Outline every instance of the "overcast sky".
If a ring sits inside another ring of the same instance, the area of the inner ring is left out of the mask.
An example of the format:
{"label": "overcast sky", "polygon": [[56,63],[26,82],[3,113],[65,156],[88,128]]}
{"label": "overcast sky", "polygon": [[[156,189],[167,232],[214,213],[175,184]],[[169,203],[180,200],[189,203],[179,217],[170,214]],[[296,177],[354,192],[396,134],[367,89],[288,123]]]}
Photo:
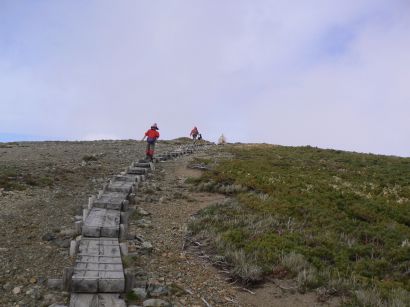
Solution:
{"label": "overcast sky", "polygon": [[88,0],[0,0],[0,141],[25,138],[70,140],[95,139],[140,139],[147,128],[154,122],[158,123],[162,137],[166,139],[187,135],[195,124],[206,138],[215,141],[222,132],[232,142],[262,142],[286,145],[308,145],[357,151],[410,156],[410,0],[246,0],[163,0]]}

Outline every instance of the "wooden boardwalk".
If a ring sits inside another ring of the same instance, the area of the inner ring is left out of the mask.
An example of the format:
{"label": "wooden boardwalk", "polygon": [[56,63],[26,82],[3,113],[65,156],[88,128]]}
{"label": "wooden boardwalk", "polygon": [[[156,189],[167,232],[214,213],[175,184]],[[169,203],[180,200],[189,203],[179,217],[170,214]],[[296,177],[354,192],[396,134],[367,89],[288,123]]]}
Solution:
{"label": "wooden boardwalk", "polygon": [[[137,193],[138,183],[145,180],[147,174],[155,169],[154,164],[144,160],[139,160],[138,162],[134,162],[120,175],[113,176],[98,195],[90,198],[88,206],[84,208],[83,221],[76,221],[76,227],[80,229],[81,236],[71,242],[70,254],[75,257],[74,267],[65,269],[63,284],[66,291],[71,291],[70,307],[101,307],[105,306],[120,307],[126,307],[126,303],[120,298],[120,294],[130,290],[132,286],[132,276],[128,281],[123,269],[122,258],[127,249],[119,242],[127,238],[127,212],[129,202],[133,200],[131,196]],[[194,148],[184,148],[170,152],[163,153],[155,158],[156,162],[163,161],[189,153],[193,152]]]}

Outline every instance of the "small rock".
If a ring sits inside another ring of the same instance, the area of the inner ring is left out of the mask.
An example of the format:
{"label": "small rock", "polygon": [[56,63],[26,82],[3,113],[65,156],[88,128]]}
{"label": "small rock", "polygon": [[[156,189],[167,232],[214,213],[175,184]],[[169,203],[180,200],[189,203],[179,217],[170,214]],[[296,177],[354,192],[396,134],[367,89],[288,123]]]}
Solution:
{"label": "small rock", "polygon": [[43,235],[41,239],[44,241],[51,241],[56,239],[56,236],[52,233],[45,233],[47,234]]}
{"label": "small rock", "polygon": [[144,299],[147,297],[147,291],[143,288],[136,288],[132,289],[132,291],[138,298],[139,299],[143,300]]}
{"label": "small rock", "polygon": [[144,300],[143,305],[145,307],[149,307],[164,306],[168,307],[172,306],[171,304],[163,300],[159,299],[150,299],[145,301]]}
{"label": "small rock", "polygon": [[153,246],[150,242],[146,241],[147,242],[143,242],[141,246],[141,248],[147,250],[147,251],[151,251],[153,248]]}
{"label": "small rock", "polygon": [[16,295],[21,293],[21,287],[15,287],[16,288],[13,288],[12,292],[15,296]]}
{"label": "small rock", "polygon": [[62,248],[66,248],[70,247],[70,239],[57,239],[53,241],[53,243]]}
{"label": "small rock", "polygon": [[34,289],[29,289],[28,292],[27,290],[25,294],[28,295],[32,295],[34,293]]}
{"label": "small rock", "polygon": [[150,296],[153,297],[157,297],[165,295],[168,295],[169,291],[167,286],[160,285],[156,284],[150,284],[147,290]]}
{"label": "small rock", "polygon": [[29,289],[30,290],[26,291],[26,295],[27,295],[36,300],[40,299],[41,295],[41,292],[38,286],[33,287],[35,288]]}
{"label": "small rock", "polygon": [[3,285],[3,289],[6,290],[10,290],[11,289],[11,285],[8,281],[7,283]]}
{"label": "small rock", "polygon": [[151,227],[151,223],[152,225],[151,221],[143,219],[139,219],[137,222],[137,226],[140,227]]}
{"label": "small rock", "polygon": [[70,238],[74,236],[76,234],[74,229],[69,228],[65,228],[61,230],[60,234],[61,236],[70,237]]}
{"label": "small rock", "polygon": [[153,248],[152,244],[150,242],[146,241],[142,243],[142,248],[151,249]]}
{"label": "small rock", "polygon": [[63,286],[63,280],[61,279],[48,279],[47,283],[47,287],[50,289],[55,290],[62,290]]}
{"label": "small rock", "polygon": [[150,213],[146,211],[142,208],[138,207],[137,210],[136,210],[139,215],[146,216],[150,215],[152,213]]}

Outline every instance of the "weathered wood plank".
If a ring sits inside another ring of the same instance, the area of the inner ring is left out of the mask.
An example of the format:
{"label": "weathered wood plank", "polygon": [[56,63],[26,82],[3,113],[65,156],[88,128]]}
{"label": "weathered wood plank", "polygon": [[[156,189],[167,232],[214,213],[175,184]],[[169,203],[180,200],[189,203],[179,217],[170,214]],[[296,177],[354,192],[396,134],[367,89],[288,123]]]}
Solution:
{"label": "weathered wood plank", "polygon": [[75,293],[71,294],[69,307],[126,307],[126,302],[119,298],[119,294],[79,294]]}
{"label": "weathered wood plank", "polygon": [[132,188],[134,183],[133,182],[123,181],[113,181],[109,183],[105,190],[105,191],[112,192],[120,192],[131,193]]}
{"label": "weathered wood plank", "polygon": [[134,162],[133,165],[133,167],[137,167],[149,169],[151,168],[151,166],[149,162]]}
{"label": "weathered wood plank", "polygon": [[129,174],[144,175],[147,173],[147,169],[146,168],[136,167],[130,167],[127,169],[127,173]]}
{"label": "weathered wood plank", "polygon": [[77,258],[76,263],[88,263],[107,264],[121,264],[122,262],[120,258],[116,258],[100,256],[92,256],[84,254],[82,255],[78,255]]}
{"label": "weathered wood plank", "polygon": [[[98,272],[86,272],[82,271],[80,272],[76,272],[73,274],[72,281],[71,291],[73,292],[84,293],[97,293],[98,291]],[[92,276],[93,273],[96,276]]]}
{"label": "weathered wood plank", "polygon": [[119,236],[120,215],[120,211],[116,210],[112,210],[97,208],[92,208],[89,213],[86,219],[82,228],[82,232],[83,236],[88,237],[110,237],[114,238]]}
{"label": "weathered wood plank", "polygon": [[111,181],[115,182],[116,181],[134,182],[136,182],[137,176],[138,175],[127,174],[125,175],[117,175],[112,178]]}
{"label": "weathered wood plank", "polygon": [[106,191],[106,192],[102,194],[99,198],[95,199],[93,203],[93,207],[101,208],[106,209],[121,210],[123,205],[123,203],[126,199],[129,193],[127,192],[110,192]]}
{"label": "weathered wood plank", "polygon": [[114,292],[123,292],[125,288],[125,279],[121,257],[121,253],[118,239],[110,239],[98,238],[94,239],[88,238],[83,238],[80,243],[79,249],[74,268],[71,287],[73,292],[81,293]]}

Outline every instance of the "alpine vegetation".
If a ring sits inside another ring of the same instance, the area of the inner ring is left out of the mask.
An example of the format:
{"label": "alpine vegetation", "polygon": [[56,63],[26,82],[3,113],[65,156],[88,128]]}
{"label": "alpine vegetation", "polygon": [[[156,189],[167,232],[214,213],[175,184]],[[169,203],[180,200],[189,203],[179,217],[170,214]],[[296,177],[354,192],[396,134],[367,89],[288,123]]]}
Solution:
{"label": "alpine vegetation", "polygon": [[395,301],[395,306],[404,306],[410,291],[410,191],[410,159],[321,149],[310,147],[288,147],[265,145],[226,145],[222,150],[228,153],[224,158],[215,158],[212,169],[205,171],[201,178],[190,180],[199,189],[228,195],[231,199],[204,209],[195,216],[190,224],[191,233],[198,238],[210,242],[214,253],[222,256],[229,265],[232,276],[247,283],[258,282],[267,277],[293,279],[300,292],[315,290],[322,296],[337,295],[363,306],[370,304],[370,300],[378,300],[376,306],[383,306]]}

